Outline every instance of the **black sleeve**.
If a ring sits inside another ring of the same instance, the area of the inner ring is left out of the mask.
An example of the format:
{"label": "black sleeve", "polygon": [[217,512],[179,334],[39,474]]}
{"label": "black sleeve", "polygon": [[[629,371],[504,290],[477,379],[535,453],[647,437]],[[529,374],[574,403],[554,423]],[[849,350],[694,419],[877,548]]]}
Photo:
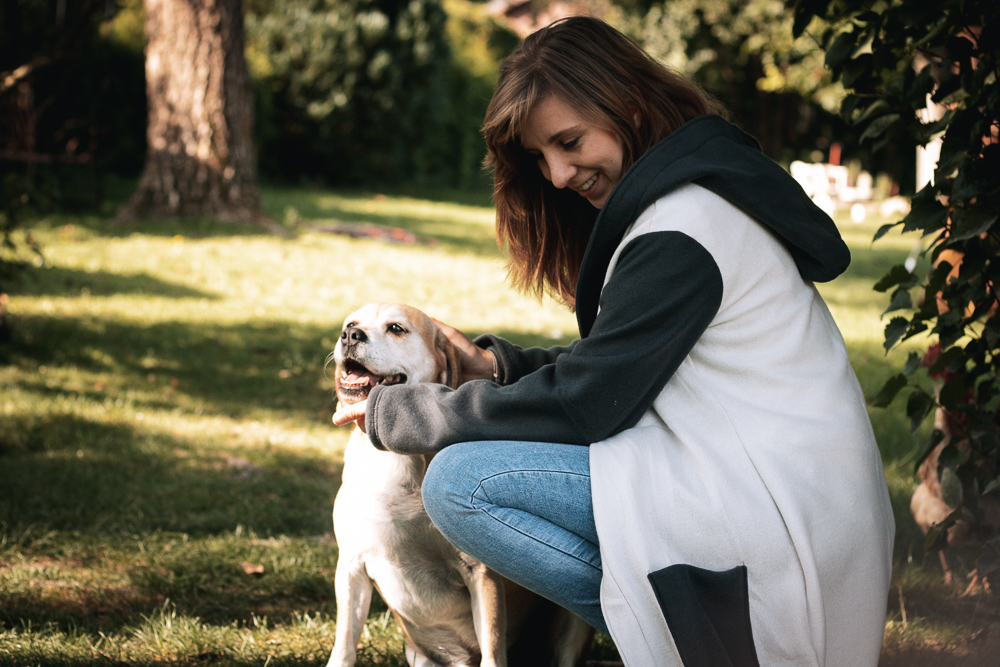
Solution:
{"label": "black sleeve", "polygon": [[570,353],[578,341],[568,346],[556,346],[549,348],[534,347],[530,348],[522,348],[492,334],[484,334],[475,339],[475,344],[484,349],[490,350],[494,355],[498,363],[498,384],[511,384],[546,365],[554,363],[560,355]]}
{"label": "black sleeve", "polygon": [[613,274],[601,293],[601,308],[589,336],[577,342],[571,352],[504,387],[485,380],[471,381],[454,390],[435,384],[378,386],[370,393],[366,415],[367,432],[375,446],[403,453],[427,453],[461,441],[510,440],[553,442],[589,445],[635,425],[691,350],[719,310],[723,288],[721,273],[710,253],[692,238],[680,232],[656,232],[638,236],[623,249]]}

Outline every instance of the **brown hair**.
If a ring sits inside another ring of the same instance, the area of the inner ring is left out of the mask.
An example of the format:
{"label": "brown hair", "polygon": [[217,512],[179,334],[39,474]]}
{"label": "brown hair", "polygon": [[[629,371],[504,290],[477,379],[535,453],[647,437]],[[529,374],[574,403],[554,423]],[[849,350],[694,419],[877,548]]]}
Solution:
{"label": "brown hair", "polygon": [[[600,20],[588,17],[571,17],[551,24],[527,37],[501,64],[498,83],[488,108],[483,128],[488,151],[484,165],[493,171],[497,242],[509,250],[508,273],[514,287],[539,296],[547,290],[573,308],[577,275],[599,210],[573,191],[557,189],[543,177],[534,158],[522,147],[520,139],[527,117],[534,105],[552,94],[574,107],[585,119],[618,136],[624,146],[622,173],[652,146],[692,118],[709,113],[722,113],[722,107],[691,81],[660,64],[622,33]],[[638,127],[633,120],[639,112]]]}

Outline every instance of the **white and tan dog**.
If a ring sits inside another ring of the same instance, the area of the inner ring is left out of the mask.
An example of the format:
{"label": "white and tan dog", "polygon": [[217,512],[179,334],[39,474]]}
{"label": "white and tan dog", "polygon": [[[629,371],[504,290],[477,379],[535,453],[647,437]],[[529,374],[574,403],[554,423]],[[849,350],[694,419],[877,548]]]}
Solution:
{"label": "white and tan dog", "polygon": [[[536,665],[567,667],[582,665],[593,632],[580,618],[504,579],[476,560],[456,550],[433,526],[424,508],[420,489],[430,456],[403,455],[376,449],[361,430],[356,427],[347,445],[342,485],[334,503],[334,531],[340,549],[335,581],[337,607],[336,642],[327,667],[347,667],[355,664],[356,650],[369,609],[374,584],[393,613],[406,638],[406,658],[411,667],[502,667],[508,663],[517,667]],[[372,387],[379,384],[434,382],[457,387],[459,371],[457,356],[449,340],[423,312],[402,304],[369,304],[349,315],[332,357],[336,364],[337,400],[348,405],[366,399]]]}

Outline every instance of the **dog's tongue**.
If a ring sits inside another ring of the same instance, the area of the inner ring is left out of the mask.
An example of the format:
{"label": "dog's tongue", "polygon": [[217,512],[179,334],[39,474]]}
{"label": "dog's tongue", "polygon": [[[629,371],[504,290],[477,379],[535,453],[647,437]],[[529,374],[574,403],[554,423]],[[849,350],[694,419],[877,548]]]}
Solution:
{"label": "dog's tongue", "polygon": [[342,381],[342,383],[354,386],[362,386],[369,385],[373,386],[379,382],[382,378],[379,376],[363,370],[355,370],[345,375]]}

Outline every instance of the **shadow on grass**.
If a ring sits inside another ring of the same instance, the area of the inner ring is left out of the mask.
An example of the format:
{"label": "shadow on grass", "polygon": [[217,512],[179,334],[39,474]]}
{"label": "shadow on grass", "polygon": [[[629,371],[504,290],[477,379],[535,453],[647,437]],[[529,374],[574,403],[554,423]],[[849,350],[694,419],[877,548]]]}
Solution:
{"label": "shadow on grass", "polygon": [[455,253],[463,253],[485,257],[497,257],[501,255],[492,230],[478,226],[457,224],[451,221],[446,222],[414,216],[404,216],[396,214],[364,213],[346,210],[336,206],[323,206],[318,214],[307,217],[315,219],[304,222],[320,230],[333,219],[335,223],[360,226],[373,225],[403,229],[424,238],[433,239],[436,248]]}
{"label": "shadow on grass", "polygon": [[339,465],[326,457],[283,450],[248,453],[245,458],[233,448],[204,449],[201,444],[122,424],[97,422],[68,413],[23,417],[0,416],[0,460],[4,481],[0,488],[0,520],[7,533],[7,540],[36,542],[47,531],[70,531],[90,535],[128,535],[170,531],[199,536],[231,533],[240,526],[259,535],[315,536],[329,532],[329,511],[339,479]]}
{"label": "shadow on grass", "polygon": [[128,395],[136,407],[174,408],[177,395],[187,396],[201,411],[235,417],[259,410],[288,410],[303,418],[316,419],[332,400],[328,389],[323,388],[325,358],[332,349],[335,333],[324,327],[284,323],[252,322],[232,326],[170,322],[145,326],[125,321],[80,319],[71,317],[21,316],[10,322],[16,341],[0,348],[0,363],[57,367],[66,372],[79,371],[107,376],[107,387],[101,383],[83,388],[47,383],[25,376],[20,387],[52,396],[85,397],[99,402]]}
{"label": "shadow on grass", "polygon": [[90,272],[59,267],[41,267],[21,274],[17,283],[12,291],[19,296],[80,296],[82,292],[94,296],[110,296],[124,294],[154,296],[172,298],[194,298],[217,299],[217,295],[204,291],[163,281],[144,273],[128,275],[124,275],[99,271]]}
{"label": "shadow on grass", "polygon": [[[445,210],[440,220],[424,216],[400,214],[397,210],[379,212],[377,204],[373,211],[359,211],[322,200],[331,196],[362,201],[380,199],[381,193],[301,188],[265,188],[263,193],[265,212],[277,222],[272,227],[221,222],[207,218],[171,218],[118,224],[112,220],[115,207],[103,207],[101,215],[83,216],[57,214],[47,219],[52,226],[75,225],[107,238],[124,238],[140,232],[143,236],[166,237],[182,236],[189,239],[244,237],[281,234],[291,240],[317,227],[331,224],[367,226],[374,225],[400,228],[437,241],[439,247],[447,251],[493,257],[500,255],[491,226],[456,224],[456,214]],[[400,196],[434,204],[490,208],[492,193],[487,189],[471,192],[442,188],[426,190],[413,188],[396,188],[384,192],[391,197]],[[284,220],[293,208],[293,220]]]}
{"label": "shadow on grass", "polygon": [[[169,599],[179,612],[216,624],[251,621],[253,615],[281,621],[302,610],[334,613],[332,574],[336,560],[334,544],[321,536],[330,532],[332,501],[339,483],[339,465],[320,455],[281,450],[243,456],[231,448],[204,449],[200,444],[122,424],[98,422],[66,413],[16,418],[0,415],[0,526],[8,559],[22,553],[58,566],[55,570],[28,568],[29,581],[8,585],[0,600],[0,624],[11,627],[28,622],[39,628],[49,624],[92,631],[116,629],[152,613]],[[239,566],[242,561],[264,564],[264,577],[251,577]],[[103,573],[112,581],[93,581]]]}

